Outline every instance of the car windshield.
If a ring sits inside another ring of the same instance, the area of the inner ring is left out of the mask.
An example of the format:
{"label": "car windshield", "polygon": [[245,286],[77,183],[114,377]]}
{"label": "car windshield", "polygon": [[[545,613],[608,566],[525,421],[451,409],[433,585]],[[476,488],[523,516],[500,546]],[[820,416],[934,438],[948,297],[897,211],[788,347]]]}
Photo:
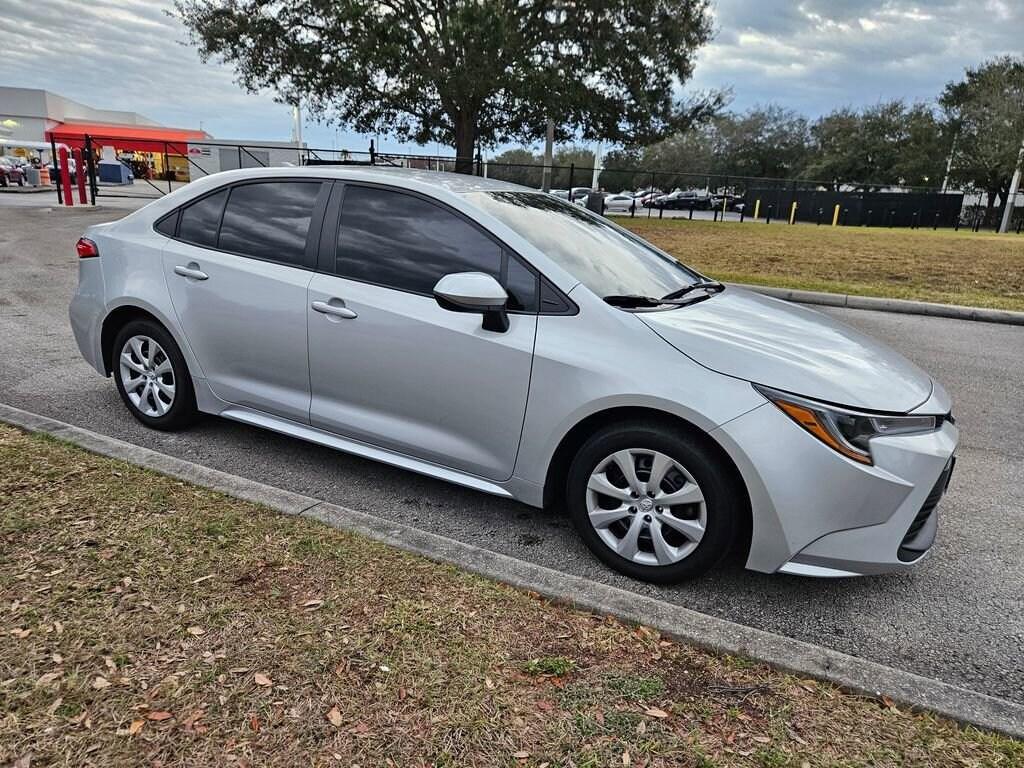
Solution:
{"label": "car windshield", "polygon": [[503,191],[470,193],[466,196],[476,205],[511,228],[599,296],[620,295],[638,295],[658,298],[701,280],[699,275],[631,234],[624,233],[601,217],[545,193]]}

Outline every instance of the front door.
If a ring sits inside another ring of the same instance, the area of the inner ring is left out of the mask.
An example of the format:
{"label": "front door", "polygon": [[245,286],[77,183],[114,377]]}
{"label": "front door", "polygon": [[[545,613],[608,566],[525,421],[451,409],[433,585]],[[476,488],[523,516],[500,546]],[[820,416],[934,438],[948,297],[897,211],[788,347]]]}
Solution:
{"label": "front door", "polygon": [[[309,286],[308,324],[312,397],[311,424],[358,440],[499,482],[512,476],[528,395],[536,326],[536,276],[475,225],[444,206],[415,195],[378,187],[345,185],[331,274],[316,274]],[[503,281],[511,297],[510,327],[505,333],[483,330],[481,316],[443,310],[430,293],[444,273],[484,271]]]}
{"label": "front door", "polygon": [[314,251],[306,243],[321,186],[320,182],[273,181],[236,185],[203,198],[182,209],[174,237],[163,249],[163,267],[174,308],[189,344],[213,392],[223,400],[307,424],[310,398],[306,336],[306,302]]}

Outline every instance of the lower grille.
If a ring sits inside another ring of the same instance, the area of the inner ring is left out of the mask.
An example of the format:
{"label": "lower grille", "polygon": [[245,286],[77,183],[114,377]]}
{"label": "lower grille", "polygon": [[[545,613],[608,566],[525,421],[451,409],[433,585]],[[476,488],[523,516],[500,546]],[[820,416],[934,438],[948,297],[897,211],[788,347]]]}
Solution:
{"label": "lower grille", "polygon": [[955,462],[955,458],[951,457],[908,529],[901,543],[898,553],[898,558],[904,562],[909,562],[918,558],[930,547],[934,540],[935,522],[932,518],[939,502],[943,496],[948,486]]}

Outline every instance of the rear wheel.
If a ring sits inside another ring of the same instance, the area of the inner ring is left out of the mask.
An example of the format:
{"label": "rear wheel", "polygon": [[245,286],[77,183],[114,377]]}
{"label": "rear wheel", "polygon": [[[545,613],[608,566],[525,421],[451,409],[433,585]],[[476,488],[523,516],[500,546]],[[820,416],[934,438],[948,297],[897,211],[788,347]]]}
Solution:
{"label": "rear wheel", "polygon": [[197,413],[193,388],[184,358],[170,334],[159,324],[150,320],[133,320],[125,325],[116,336],[112,349],[111,369],[120,395],[133,416],[148,427],[163,430],[177,430],[185,427],[193,421]]}
{"label": "rear wheel", "polygon": [[741,519],[741,496],[731,484],[731,475],[718,455],[690,433],[653,423],[637,423],[612,426],[593,435],[581,448],[571,466],[567,482],[568,507],[573,524],[591,551],[609,566],[629,576],[650,582],[671,583],[700,575],[718,563],[730,549]]}

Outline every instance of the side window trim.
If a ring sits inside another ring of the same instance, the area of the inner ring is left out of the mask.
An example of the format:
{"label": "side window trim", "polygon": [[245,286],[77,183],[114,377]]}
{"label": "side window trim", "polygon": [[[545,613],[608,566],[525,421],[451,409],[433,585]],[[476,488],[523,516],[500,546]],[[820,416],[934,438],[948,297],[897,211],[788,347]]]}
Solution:
{"label": "side window trim", "polygon": [[[166,237],[156,229],[159,224],[172,216],[176,217],[173,240],[197,247],[259,261],[312,271],[317,269],[318,247],[325,222],[328,203],[333,187],[337,186],[332,179],[320,177],[308,178],[289,176],[281,177],[263,177],[241,180],[220,186],[192,199],[155,221],[153,225],[154,230]],[[303,262],[298,264],[281,260],[270,259],[236,251],[220,248],[220,235],[224,217],[232,193],[235,188],[245,185],[274,182],[292,182],[319,183],[320,187],[311,215],[309,230],[307,231]],[[225,200],[220,210],[214,246],[199,244],[180,238],[180,225],[183,211],[189,207],[208,197],[226,191]]]}
{"label": "side window trim", "polygon": [[[470,217],[440,200],[416,191],[390,185],[359,181],[336,180],[327,213],[324,220],[317,271],[340,278],[368,284],[413,295],[430,296],[424,293],[337,274],[335,263],[345,190],[349,186],[379,189],[415,197],[437,206],[467,223],[499,247],[501,254],[501,282],[506,286],[508,279],[508,264],[511,259],[515,259],[536,278],[536,311],[509,310],[510,314],[572,315],[578,314],[578,307],[534,266],[492,232]],[[543,308],[542,293],[545,284],[560,297],[566,309],[545,312]]]}

